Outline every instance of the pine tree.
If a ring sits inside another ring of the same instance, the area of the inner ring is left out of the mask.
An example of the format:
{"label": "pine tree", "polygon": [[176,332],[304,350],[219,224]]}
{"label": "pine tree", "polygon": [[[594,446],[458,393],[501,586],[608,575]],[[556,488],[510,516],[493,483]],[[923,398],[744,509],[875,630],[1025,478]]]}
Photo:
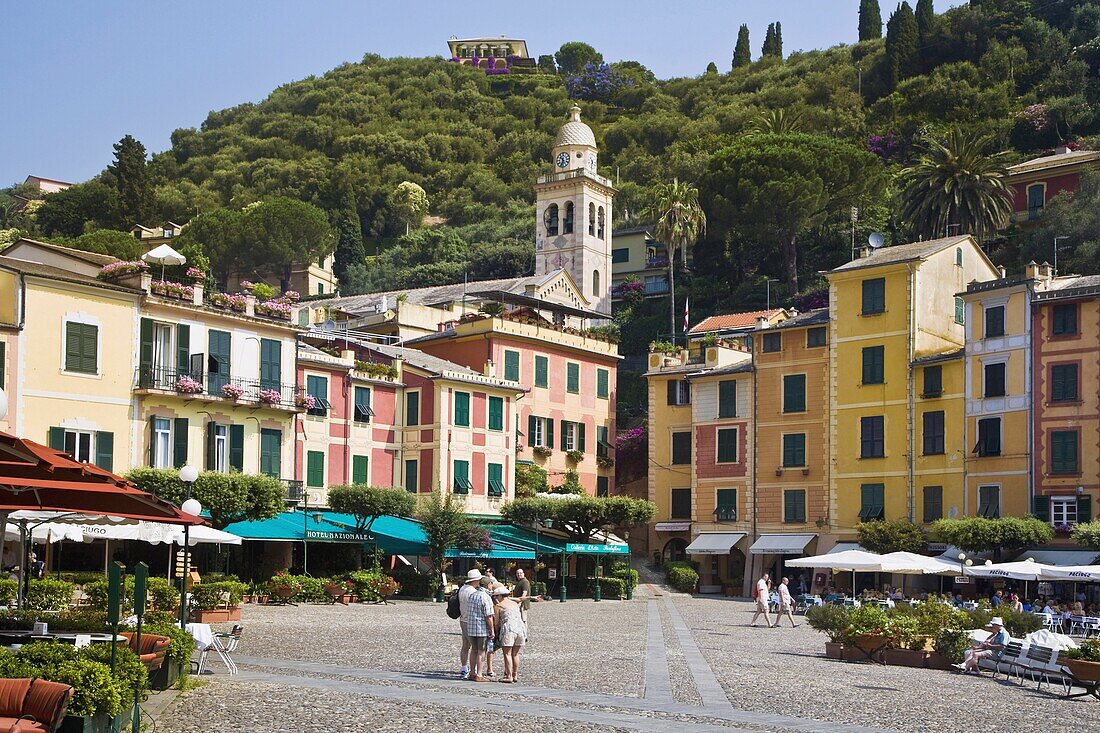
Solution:
{"label": "pine tree", "polygon": [[775,29],[773,45],[774,45],[773,51],[775,56],[779,57],[781,60],[783,57],[783,46],[781,22],[777,21],[775,24]]}
{"label": "pine tree", "polygon": [[762,46],[761,55],[766,56],[772,55],[775,42],[775,23],[770,23],[767,29],[765,39]]}
{"label": "pine tree", "polygon": [[717,65],[713,62],[709,62],[706,68],[706,75],[713,75],[718,73]]}
{"label": "pine tree", "polygon": [[153,200],[153,191],[148,177],[146,163],[146,150],[142,143],[132,136],[128,134],[113,146],[115,153],[115,162],[108,166],[107,170],[118,193],[119,209],[119,229],[128,229],[137,224],[149,223],[147,219],[151,212]]}
{"label": "pine tree", "polygon": [[917,0],[915,8],[915,18],[918,29],[919,42],[922,47],[928,43],[934,29],[935,22],[935,14],[933,4],[933,0]]}
{"label": "pine tree", "polygon": [[751,51],[748,25],[742,24],[739,29],[737,40],[734,52],[732,66],[735,69],[747,66],[751,64]]}
{"label": "pine tree", "polygon": [[888,66],[888,77],[891,90],[901,80],[916,72],[918,63],[919,33],[915,16],[911,7],[907,1],[903,0],[887,22],[886,55]]}
{"label": "pine tree", "polygon": [[881,38],[882,32],[882,21],[879,0],[861,0],[859,11],[858,32],[859,41],[871,40]]}

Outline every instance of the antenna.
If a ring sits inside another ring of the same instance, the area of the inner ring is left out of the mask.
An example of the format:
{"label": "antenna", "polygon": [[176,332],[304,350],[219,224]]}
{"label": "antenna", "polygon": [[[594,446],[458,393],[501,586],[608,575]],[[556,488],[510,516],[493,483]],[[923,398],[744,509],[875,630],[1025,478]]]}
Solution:
{"label": "antenna", "polygon": [[868,237],[868,244],[872,249],[876,249],[882,247],[885,241],[885,238],[883,234],[878,232],[872,232]]}

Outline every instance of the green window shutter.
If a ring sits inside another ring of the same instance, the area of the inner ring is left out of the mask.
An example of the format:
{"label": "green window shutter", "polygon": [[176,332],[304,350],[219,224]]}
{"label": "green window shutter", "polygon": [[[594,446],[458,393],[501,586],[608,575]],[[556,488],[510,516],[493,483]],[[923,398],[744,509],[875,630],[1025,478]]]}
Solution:
{"label": "green window shutter", "polygon": [[503,421],[504,401],[502,397],[496,396],[490,396],[488,399],[488,429],[493,430],[503,430]]}
{"label": "green window shutter", "polygon": [[371,407],[371,388],[355,386],[353,392],[353,419],[357,422],[369,422],[373,415],[373,411]]}
{"label": "green window shutter", "polygon": [[186,464],[188,451],[188,418],[174,418],[173,423],[173,452],[172,463],[173,467],[180,468]]}
{"label": "green window shutter", "polygon": [[1051,401],[1076,401],[1079,395],[1078,384],[1078,364],[1059,364],[1051,366]]}
{"label": "green window shutter", "polygon": [[545,447],[552,448],[554,444],[554,422],[552,418],[545,419],[546,435]]}
{"label": "green window shutter", "polygon": [[230,425],[228,433],[228,460],[229,468],[239,472],[243,472],[244,464],[243,456],[244,450],[244,425]]}
{"label": "green window shutter", "polygon": [[65,429],[58,427],[50,427],[48,433],[48,444],[51,449],[60,451],[64,451],[65,447]]}
{"label": "green window shutter", "polygon": [[520,381],[520,353],[515,351],[505,350],[504,355],[504,379],[512,381]]}
{"label": "green window shutter", "polygon": [[410,392],[406,394],[406,425],[420,425],[420,409],[419,404],[420,392]]}
{"label": "green window shutter", "polygon": [[806,511],[805,502],[805,490],[785,490],[783,495],[784,501],[784,522],[789,523],[804,523]]}
{"label": "green window shutter", "polygon": [[6,370],[6,342],[0,341],[0,389],[5,388]]}
{"label": "green window shutter", "polygon": [[859,518],[862,521],[871,521],[880,519],[884,519],[884,484],[861,484],[861,507]]}
{"label": "green window shutter", "polygon": [[281,383],[281,342],[270,339],[260,339],[260,389],[278,389]]}
{"label": "green window shutter", "polygon": [[231,375],[231,337],[230,333],[211,329],[208,333],[207,386],[208,394],[221,396],[221,387],[228,383]]}
{"label": "green window shutter", "polygon": [[466,392],[456,392],[454,393],[454,425],[459,426],[468,427],[470,424],[470,394]]}
{"label": "green window shutter", "polygon": [[158,419],[156,416],[151,416],[148,420],[148,445],[146,466],[155,467],[156,424]]}
{"label": "green window shutter", "polygon": [[260,473],[277,478],[281,477],[281,450],[282,430],[263,428],[260,434]]}
{"label": "green window shutter", "polygon": [[667,391],[667,405],[677,405],[677,384],[676,380],[670,380],[666,383]]}
{"label": "green window shutter", "polygon": [[1078,472],[1078,431],[1054,431],[1050,433],[1051,443],[1051,473],[1057,473],[1073,474]]}
{"label": "green window shutter", "polygon": [[954,318],[956,323],[962,325],[965,321],[965,307],[963,299],[957,296],[954,299]]}
{"label": "green window shutter", "polygon": [[738,432],[737,428],[727,428],[717,430],[717,462],[722,463],[733,463],[737,462],[739,453],[737,444]]}
{"label": "green window shutter", "polygon": [[77,323],[67,323],[66,330],[65,371],[93,374],[97,372],[97,343],[98,327],[94,325]]}
{"label": "green window shutter", "polygon": [[503,467],[501,464],[489,463],[487,466],[487,492],[489,496],[499,497],[504,495],[505,489],[503,478]]}
{"label": "green window shutter", "polygon": [[1078,523],[1087,523],[1092,521],[1092,499],[1090,495],[1082,495],[1077,497],[1077,519]]}
{"label": "green window shutter", "polygon": [[307,328],[309,325],[309,309],[306,307],[302,307],[298,312],[298,323],[299,327],[303,328]]}
{"label": "green window shutter", "polygon": [[454,467],[454,480],[453,489],[454,493],[463,494],[468,494],[470,485],[469,476],[469,462],[464,460],[455,460],[453,465]]}
{"label": "green window shutter", "polygon": [[[139,372],[138,383],[140,387],[149,388],[155,383],[154,366],[154,323],[152,319],[141,317],[139,329]],[[161,375],[163,379],[167,375]]]}
{"label": "green window shutter", "polygon": [[867,279],[862,282],[862,313],[866,315],[884,312],[885,308],[885,281],[883,278]]}
{"label": "green window shutter", "polygon": [[324,464],[325,456],[324,452],[318,451],[307,451],[307,465],[306,480],[307,486],[314,487],[324,487]]}
{"label": "green window shutter", "polygon": [[736,417],[736,411],[737,383],[733,380],[723,380],[718,383],[719,418],[731,418]]}
{"label": "green window shutter", "polygon": [[573,363],[567,363],[567,392],[578,394],[580,390],[580,368],[579,364]]}
{"label": "green window shutter", "polygon": [[405,490],[415,494],[418,490],[418,461],[414,459],[405,461],[404,472]]}
{"label": "green window shutter", "polygon": [[114,439],[113,432],[97,431],[96,438],[95,465],[105,470],[109,471],[113,471],[113,453]]}
{"label": "green window shutter", "polygon": [[176,328],[176,337],[177,343],[176,366],[178,374],[187,374],[190,370],[190,326],[185,324],[178,324]]}
{"label": "green window shutter", "polygon": [[[568,431],[567,427],[569,421],[561,420],[560,444],[560,448],[563,452],[567,450],[567,435]],[[552,417],[548,422],[553,422]]]}
{"label": "green window shutter", "polygon": [[352,484],[365,484],[369,483],[368,476],[368,457],[364,455],[354,455],[352,459]]}
{"label": "green window shutter", "polygon": [[548,387],[548,357],[544,356],[535,356],[535,386],[544,388]]}
{"label": "green window shutter", "polygon": [[923,523],[929,523],[943,518],[942,507],[942,486],[925,486],[923,492],[924,496],[923,507]]}
{"label": "green window shutter", "polygon": [[939,365],[925,367],[923,370],[924,383],[922,397],[934,397],[939,396],[942,392],[942,367]]}
{"label": "green window shutter", "polygon": [[577,422],[577,449],[582,452],[585,452],[585,424],[582,422]]}
{"label": "green window shutter", "polygon": [[526,444],[530,447],[534,446],[536,427],[536,415],[530,414],[528,421],[528,428],[526,438]]}
{"label": "green window shutter", "polygon": [[1034,496],[1032,504],[1032,513],[1034,517],[1044,522],[1050,522],[1050,497],[1046,496]]}
{"label": "green window shutter", "polygon": [[596,495],[598,497],[605,497],[609,496],[609,477],[605,476],[597,476]]}
{"label": "green window shutter", "polygon": [[597,370],[597,398],[606,399],[609,397],[609,371],[605,369],[599,368]]}
{"label": "green window shutter", "polygon": [[862,349],[862,384],[881,384],[884,380],[884,346],[871,346]]}
{"label": "green window shutter", "polygon": [[787,434],[783,436],[783,467],[801,467],[806,465],[805,434]]}
{"label": "green window shutter", "polygon": [[796,375],[785,375],[783,378],[783,411],[786,413],[803,412],[806,410],[806,376],[802,374]]}

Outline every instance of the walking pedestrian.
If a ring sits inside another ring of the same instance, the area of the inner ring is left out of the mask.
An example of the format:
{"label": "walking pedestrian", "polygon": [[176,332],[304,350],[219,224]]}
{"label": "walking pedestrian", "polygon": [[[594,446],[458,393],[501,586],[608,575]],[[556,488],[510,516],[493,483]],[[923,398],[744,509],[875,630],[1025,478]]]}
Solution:
{"label": "walking pedestrian", "polygon": [[462,656],[462,678],[477,682],[486,682],[487,678],[480,676],[486,665],[485,655],[492,622],[492,603],[487,594],[478,589],[483,576],[476,568],[468,572],[466,581],[459,593],[460,615],[463,635]]}
{"label": "walking pedestrian", "polygon": [[793,600],[788,587],[788,578],[783,577],[778,588],[779,600],[779,608],[774,626],[778,627],[783,616],[785,614],[790,621],[792,629],[799,625],[794,622],[792,610]]}
{"label": "walking pedestrian", "polygon": [[508,596],[510,592],[503,584],[494,590],[494,596],[500,600],[497,606],[497,613],[500,631],[498,638],[504,661],[505,671],[501,683],[513,683],[518,682],[519,654],[526,641],[527,630],[521,614],[521,606],[516,599]]}
{"label": "walking pedestrian", "polygon": [[519,606],[522,620],[525,626],[528,624],[528,612],[530,608],[531,600],[531,585],[530,581],[526,579],[524,570],[520,568],[515,571],[516,581],[512,594]]}
{"label": "walking pedestrian", "polygon": [[768,572],[764,573],[757,582],[754,592],[754,596],[756,600],[756,611],[749,625],[755,628],[757,620],[762,613],[767,627],[772,627],[768,605],[771,584]]}

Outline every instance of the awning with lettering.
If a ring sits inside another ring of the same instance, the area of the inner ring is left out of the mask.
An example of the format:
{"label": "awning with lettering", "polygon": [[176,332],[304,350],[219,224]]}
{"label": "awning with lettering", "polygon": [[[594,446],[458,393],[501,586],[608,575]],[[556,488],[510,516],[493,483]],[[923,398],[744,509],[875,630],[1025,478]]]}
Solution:
{"label": "awning with lettering", "polygon": [[685,551],[689,554],[722,555],[729,553],[733,546],[746,537],[746,533],[722,532],[705,532],[699,534],[688,546]]}
{"label": "awning with lettering", "polygon": [[691,522],[657,522],[654,527],[655,531],[660,532],[678,532],[689,531],[691,526]]}
{"label": "awning with lettering", "polygon": [[804,554],[806,546],[818,536],[814,534],[764,534],[759,537],[748,550],[752,554],[775,555],[799,555]]}

